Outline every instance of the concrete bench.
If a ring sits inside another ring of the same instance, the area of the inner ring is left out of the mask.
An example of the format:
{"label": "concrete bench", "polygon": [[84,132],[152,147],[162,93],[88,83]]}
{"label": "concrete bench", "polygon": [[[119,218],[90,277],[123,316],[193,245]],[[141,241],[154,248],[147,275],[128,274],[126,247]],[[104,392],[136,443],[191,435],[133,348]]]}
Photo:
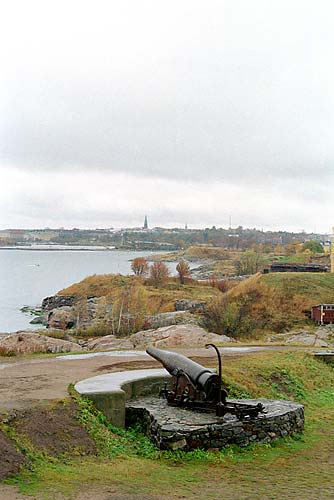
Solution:
{"label": "concrete bench", "polygon": [[79,394],[92,400],[97,408],[106,416],[111,423],[117,427],[125,428],[125,401],[136,397],[157,394],[162,385],[171,378],[170,374],[164,369],[147,369],[145,370],[135,370],[111,373],[97,376],[86,379],[75,384],[75,389]]}

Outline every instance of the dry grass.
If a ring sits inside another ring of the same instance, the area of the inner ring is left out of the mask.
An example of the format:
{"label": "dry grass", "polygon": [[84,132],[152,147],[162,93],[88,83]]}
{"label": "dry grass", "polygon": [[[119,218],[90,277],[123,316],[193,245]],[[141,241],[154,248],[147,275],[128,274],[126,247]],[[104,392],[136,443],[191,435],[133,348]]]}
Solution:
{"label": "dry grass", "polygon": [[135,282],[143,282],[140,278],[133,276],[126,276],[119,274],[104,274],[102,275],[92,275],[79,282],[72,285],[58,292],[59,295],[93,296],[99,297],[111,294],[117,289]]}
{"label": "dry grass", "polygon": [[11,357],[16,356],[16,352],[13,350],[3,346],[0,346],[0,357]]}
{"label": "dry grass", "polygon": [[175,261],[185,258],[191,260],[215,260],[230,259],[235,253],[240,254],[240,252],[231,252],[225,248],[219,247],[214,247],[211,245],[199,244],[197,245],[190,245],[187,249],[169,253],[150,256],[150,260]]}
{"label": "dry grass", "polygon": [[214,311],[219,312],[219,302],[225,307],[221,314],[226,316],[225,309],[232,306],[238,309],[240,320],[246,315],[253,330],[281,331],[287,328],[304,325],[308,323],[307,315],[310,311],[312,305],[320,303],[334,303],[334,275],[327,273],[275,273],[262,275],[258,273],[229,290],[224,296],[218,299],[218,304],[213,303]]}
{"label": "dry grass", "polygon": [[107,297],[112,301],[118,300],[121,293],[127,289],[141,288],[145,296],[145,311],[140,312],[147,314],[155,314],[163,312],[174,311],[174,304],[176,299],[189,299],[202,301],[206,301],[210,300],[214,297],[218,297],[221,293],[217,288],[213,288],[204,283],[200,283],[192,280],[182,286],[177,279],[172,278],[166,283],[158,288],[151,285],[148,279],[135,276],[126,276],[120,275],[106,274],[89,276],[80,282],[60,291],[59,294],[64,295],[73,295],[87,297],[91,296],[102,297]]}

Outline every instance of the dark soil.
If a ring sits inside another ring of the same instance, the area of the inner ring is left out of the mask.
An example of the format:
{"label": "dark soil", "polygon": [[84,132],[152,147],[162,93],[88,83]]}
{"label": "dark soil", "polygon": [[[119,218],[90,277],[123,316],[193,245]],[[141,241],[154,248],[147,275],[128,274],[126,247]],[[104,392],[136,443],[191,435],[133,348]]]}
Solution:
{"label": "dark soil", "polygon": [[279,373],[272,373],[270,377],[271,382],[274,384],[281,393],[291,397],[293,396],[293,392],[291,387],[289,387],[289,382],[283,374]]}
{"label": "dark soil", "polygon": [[[60,402],[53,406],[41,407],[34,408],[17,414],[13,426],[18,436],[23,436],[28,438],[35,448],[44,451],[53,456],[64,454],[68,455],[89,454],[96,454],[97,450],[94,442],[77,418],[77,407],[74,401],[68,402]],[[2,459],[0,453],[0,460]]]}
{"label": "dark soil", "polygon": [[16,450],[12,441],[0,430],[0,481],[18,472],[21,466],[25,460],[23,454]]}

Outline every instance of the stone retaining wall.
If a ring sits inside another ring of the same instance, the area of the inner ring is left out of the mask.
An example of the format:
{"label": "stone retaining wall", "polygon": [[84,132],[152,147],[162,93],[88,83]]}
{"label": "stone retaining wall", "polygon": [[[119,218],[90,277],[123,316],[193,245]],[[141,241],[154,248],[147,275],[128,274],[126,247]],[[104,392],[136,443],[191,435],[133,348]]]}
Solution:
{"label": "stone retaining wall", "polygon": [[212,448],[222,448],[230,444],[236,444],[240,446],[246,446],[253,442],[269,443],[279,438],[302,432],[304,427],[304,409],[302,405],[289,401],[279,400],[275,401],[262,399],[258,400],[243,400],[239,402],[254,404],[261,402],[265,407],[267,414],[260,414],[257,418],[240,420],[230,414],[223,417],[216,417],[214,413],[197,412],[168,406],[165,400],[154,398],[144,398],[140,400],[128,402],[126,413],[128,425],[139,423],[143,426],[144,431],[155,443],[161,449],[181,449],[187,451],[197,448],[207,449]]}

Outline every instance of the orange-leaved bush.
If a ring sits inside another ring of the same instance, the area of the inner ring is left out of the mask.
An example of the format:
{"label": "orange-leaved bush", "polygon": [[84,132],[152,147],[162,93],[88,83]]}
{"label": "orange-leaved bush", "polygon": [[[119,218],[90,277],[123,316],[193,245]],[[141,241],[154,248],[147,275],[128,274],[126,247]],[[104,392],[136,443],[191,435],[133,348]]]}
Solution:
{"label": "orange-leaved bush", "polygon": [[159,261],[154,263],[150,266],[150,279],[153,285],[156,287],[163,285],[167,280],[169,276],[169,270],[167,266],[164,262]]}

